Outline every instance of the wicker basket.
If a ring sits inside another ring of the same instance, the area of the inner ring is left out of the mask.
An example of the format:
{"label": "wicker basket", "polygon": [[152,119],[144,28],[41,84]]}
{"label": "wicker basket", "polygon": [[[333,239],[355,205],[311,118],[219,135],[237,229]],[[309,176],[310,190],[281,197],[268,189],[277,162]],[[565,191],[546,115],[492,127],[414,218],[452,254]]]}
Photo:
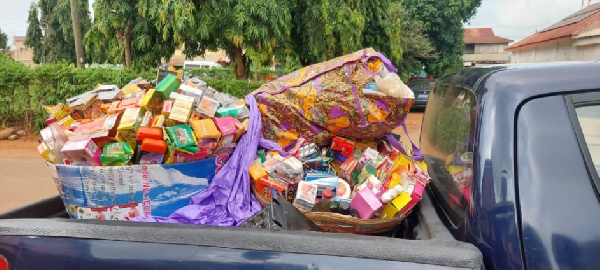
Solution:
{"label": "wicker basket", "polygon": [[302,211],[307,217],[325,231],[330,231],[350,233],[361,234],[372,234],[385,232],[393,230],[411,211],[408,212],[404,215],[390,219],[372,219],[366,220],[353,217],[348,215],[344,215],[336,213],[324,212],[308,212]]}
{"label": "wicker basket", "polygon": [[[385,232],[393,230],[396,226],[400,224],[402,220],[412,212],[412,209],[407,212],[403,215],[392,219],[372,219],[366,220],[353,217],[352,216],[329,212],[309,212],[299,209],[303,214],[317,225],[323,230],[328,231],[361,234],[373,234]],[[256,198],[263,208],[269,205],[270,201],[265,199],[257,193],[254,185],[250,186]]]}

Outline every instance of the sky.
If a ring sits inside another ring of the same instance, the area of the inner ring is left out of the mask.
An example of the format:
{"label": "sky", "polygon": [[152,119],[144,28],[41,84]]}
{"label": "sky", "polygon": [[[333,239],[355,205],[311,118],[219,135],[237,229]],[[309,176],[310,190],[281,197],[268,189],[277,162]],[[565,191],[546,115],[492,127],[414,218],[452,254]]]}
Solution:
{"label": "sky", "polygon": [[[517,41],[549,26],[567,16],[575,12],[581,8],[582,0],[483,0],[481,5],[476,14],[464,27],[492,27],[496,35],[511,39]],[[9,36],[9,45],[12,45],[12,37],[26,35],[28,10],[31,4],[34,0],[0,0],[0,29]],[[600,2],[600,0],[593,0],[592,3]],[[586,4],[588,0],[584,0]]]}
{"label": "sky", "polygon": [[[548,27],[582,8],[582,0],[483,0],[475,16],[471,19],[469,23],[464,24],[464,27],[492,27],[496,35],[518,41],[532,34],[537,30],[541,30]],[[592,0],[592,3],[600,2],[600,0]],[[589,0],[584,0],[586,6]]]}

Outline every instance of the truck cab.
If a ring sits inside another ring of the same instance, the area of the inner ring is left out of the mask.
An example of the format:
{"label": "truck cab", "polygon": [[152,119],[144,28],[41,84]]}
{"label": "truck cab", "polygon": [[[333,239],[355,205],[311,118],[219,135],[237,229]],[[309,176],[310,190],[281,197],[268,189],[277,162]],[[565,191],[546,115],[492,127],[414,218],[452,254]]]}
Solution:
{"label": "truck cab", "polygon": [[600,153],[600,63],[560,63],[466,69],[440,78],[431,92],[422,125],[420,143],[432,180],[428,192],[441,219],[457,240],[473,243],[483,252],[486,269],[594,269],[600,264],[600,232],[595,226],[600,222],[599,182]]}

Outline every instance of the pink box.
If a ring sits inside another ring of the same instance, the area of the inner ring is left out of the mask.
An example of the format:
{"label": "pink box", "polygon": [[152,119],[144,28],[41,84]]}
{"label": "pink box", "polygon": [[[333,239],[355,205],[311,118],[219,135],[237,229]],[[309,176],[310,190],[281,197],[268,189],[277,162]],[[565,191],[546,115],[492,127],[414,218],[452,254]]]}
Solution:
{"label": "pink box", "polygon": [[65,157],[69,159],[72,165],[93,166],[102,166],[100,158],[102,151],[91,139],[83,139],[85,140],[72,141],[68,141],[64,146],[61,151]]}
{"label": "pink box", "polygon": [[424,186],[421,182],[416,182],[415,185],[414,189],[411,195],[412,200],[402,209],[401,214],[404,214],[414,207],[422,198],[424,190]]}
{"label": "pink box", "polygon": [[362,219],[371,219],[378,210],[384,206],[382,204],[373,192],[368,188],[363,188],[355,195],[350,204],[350,207],[358,212],[359,217]]}
{"label": "pink box", "polygon": [[227,117],[220,117],[214,118],[214,121],[222,136],[221,138],[220,145],[225,146],[234,143],[237,134],[237,130],[235,120],[234,118],[230,116],[225,116]]}

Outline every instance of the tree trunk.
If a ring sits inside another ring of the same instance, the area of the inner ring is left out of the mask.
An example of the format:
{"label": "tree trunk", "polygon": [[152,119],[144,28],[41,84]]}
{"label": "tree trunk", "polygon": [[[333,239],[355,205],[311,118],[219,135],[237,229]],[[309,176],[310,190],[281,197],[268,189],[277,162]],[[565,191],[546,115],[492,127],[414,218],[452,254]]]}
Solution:
{"label": "tree trunk", "polygon": [[299,57],[299,61],[302,66],[304,67],[310,65],[309,61],[306,59],[302,57]]}
{"label": "tree trunk", "polygon": [[235,61],[236,66],[235,67],[236,78],[239,80],[248,78],[248,67],[246,61],[247,63],[245,56],[244,56],[242,48],[236,46],[232,48],[232,49],[234,53]]}
{"label": "tree trunk", "polygon": [[129,20],[127,25],[125,29],[125,32],[123,38],[124,44],[125,62],[125,66],[126,70],[131,68],[132,60],[131,39],[131,36],[133,28],[133,25],[131,20]]}

